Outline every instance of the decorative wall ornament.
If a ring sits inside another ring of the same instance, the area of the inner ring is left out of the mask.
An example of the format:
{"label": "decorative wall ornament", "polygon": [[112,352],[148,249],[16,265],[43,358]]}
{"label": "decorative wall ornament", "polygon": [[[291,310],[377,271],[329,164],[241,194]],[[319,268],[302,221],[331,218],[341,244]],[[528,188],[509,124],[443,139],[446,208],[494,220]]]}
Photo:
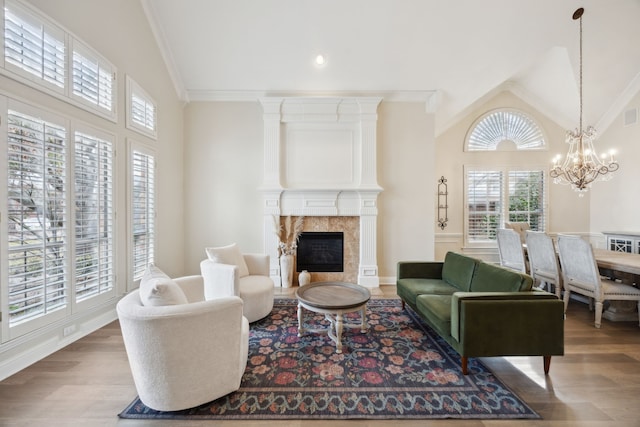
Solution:
{"label": "decorative wall ornament", "polygon": [[438,226],[443,230],[447,226],[448,218],[448,191],[445,177],[441,175],[441,177],[438,181]]}

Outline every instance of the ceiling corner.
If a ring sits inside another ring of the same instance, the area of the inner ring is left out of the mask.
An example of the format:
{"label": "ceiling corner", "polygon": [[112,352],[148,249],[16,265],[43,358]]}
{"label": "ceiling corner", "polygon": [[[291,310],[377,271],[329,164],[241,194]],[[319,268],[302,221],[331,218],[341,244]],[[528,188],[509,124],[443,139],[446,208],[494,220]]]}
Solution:
{"label": "ceiling corner", "polygon": [[152,0],[140,0],[143,9],[161,55],[165,63],[166,67],[174,86],[174,88],[179,99],[185,102],[189,102],[189,97],[185,87],[170,49],[168,41],[163,31],[155,9]]}

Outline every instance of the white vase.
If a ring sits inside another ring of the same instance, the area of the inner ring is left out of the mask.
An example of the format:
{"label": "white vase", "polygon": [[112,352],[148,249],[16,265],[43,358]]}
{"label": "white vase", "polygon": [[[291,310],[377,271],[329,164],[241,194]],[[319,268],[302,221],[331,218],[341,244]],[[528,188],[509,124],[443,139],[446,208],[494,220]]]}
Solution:
{"label": "white vase", "polygon": [[280,258],[280,266],[281,282],[281,286],[287,288],[292,287],[293,275],[293,255],[282,255]]}
{"label": "white vase", "polygon": [[303,270],[302,273],[301,271],[298,278],[299,286],[303,286],[309,284],[311,279],[310,274],[307,270]]}

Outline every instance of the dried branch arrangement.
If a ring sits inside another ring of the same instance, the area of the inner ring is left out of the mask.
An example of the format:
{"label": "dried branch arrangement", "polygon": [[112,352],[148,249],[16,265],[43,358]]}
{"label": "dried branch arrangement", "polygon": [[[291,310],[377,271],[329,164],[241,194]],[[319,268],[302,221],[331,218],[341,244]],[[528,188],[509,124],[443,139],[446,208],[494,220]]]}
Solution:
{"label": "dried branch arrangement", "polygon": [[281,225],[279,216],[273,216],[274,224],[274,230],[278,239],[278,256],[285,255],[293,255],[295,254],[299,237],[303,230],[304,220],[304,216],[298,216],[293,221],[290,215],[284,218],[284,227]]}

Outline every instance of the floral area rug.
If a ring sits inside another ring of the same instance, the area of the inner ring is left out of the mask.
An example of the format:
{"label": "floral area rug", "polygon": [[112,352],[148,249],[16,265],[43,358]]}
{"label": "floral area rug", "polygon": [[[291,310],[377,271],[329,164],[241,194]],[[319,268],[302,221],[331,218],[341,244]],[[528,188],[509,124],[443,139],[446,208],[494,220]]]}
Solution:
{"label": "floral area rug", "polygon": [[[345,328],[343,334],[343,353],[337,355],[334,344],[325,332],[307,332],[301,337],[297,336],[297,301],[292,299],[278,299],[270,316],[251,325],[248,365],[239,390],[212,402],[187,410],[168,412],[153,411],[136,398],[119,416],[123,418],[146,419],[241,419],[264,420],[287,419],[438,419],[442,418],[481,419],[541,418],[534,411],[503,384],[477,359],[469,359],[470,375],[462,376],[458,354],[442,340],[409,308],[402,310],[400,299],[375,299],[367,304],[368,331],[362,334],[359,328]],[[311,313],[305,310],[305,322],[312,327],[328,327],[324,315]],[[351,314],[349,321],[359,323],[359,315]]]}

